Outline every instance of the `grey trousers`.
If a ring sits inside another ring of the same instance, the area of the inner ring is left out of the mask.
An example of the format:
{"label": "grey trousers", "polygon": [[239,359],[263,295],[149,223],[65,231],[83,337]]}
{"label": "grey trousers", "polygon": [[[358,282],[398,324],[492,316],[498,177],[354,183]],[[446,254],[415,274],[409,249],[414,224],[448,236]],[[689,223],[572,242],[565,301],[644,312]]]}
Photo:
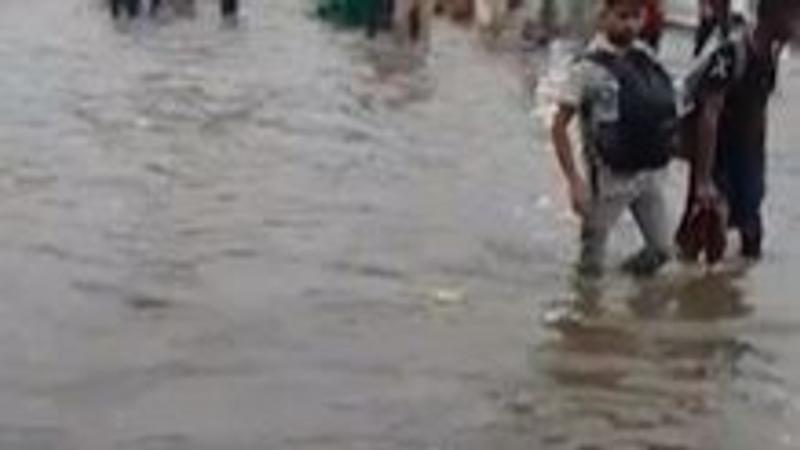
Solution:
{"label": "grey trousers", "polygon": [[639,172],[632,175],[620,175],[613,173],[607,167],[599,166],[591,170],[592,199],[587,214],[583,219],[581,227],[581,248],[578,270],[585,274],[602,274],[605,268],[606,248],[610,233],[626,210],[630,210],[638,226],[645,244],[645,250],[668,257],[672,254],[672,241],[665,198],[663,189],[666,178],[666,169]]}

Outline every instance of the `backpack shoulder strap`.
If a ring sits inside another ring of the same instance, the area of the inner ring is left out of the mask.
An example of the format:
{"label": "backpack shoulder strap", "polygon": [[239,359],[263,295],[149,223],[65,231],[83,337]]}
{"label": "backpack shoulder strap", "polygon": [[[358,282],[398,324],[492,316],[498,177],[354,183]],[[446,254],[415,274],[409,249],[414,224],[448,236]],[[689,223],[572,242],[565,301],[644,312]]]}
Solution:
{"label": "backpack shoulder strap", "polygon": [[602,50],[592,50],[584,53],[581,56],[582,59],[590,61],[604,67],[608,67],[614,65],[617,58],[615,55],[610,52]]}
{"label": "backpack shoulder strap", "polygon": [[652,52],[638,47],[634,47],[629,51],[629,56],[635,63],[639,67],[644,67],[648,70],[656,73],[663,78],[668,79],[672,84],[672,78],[667,69]]}
{"label": "backpack shoulder strap", "polygon": [[608,51],[600,50],[592,50],[582,54],[582,59],[589,61],[605,69],[614,77],[618,79],[623,75],[623,68],[620,62],[620,57]]}

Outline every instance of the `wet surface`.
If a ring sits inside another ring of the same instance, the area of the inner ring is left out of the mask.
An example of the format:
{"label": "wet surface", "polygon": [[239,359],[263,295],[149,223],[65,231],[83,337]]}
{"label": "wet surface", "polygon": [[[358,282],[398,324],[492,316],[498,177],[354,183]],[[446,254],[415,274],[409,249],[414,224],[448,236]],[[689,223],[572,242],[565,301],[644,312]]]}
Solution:
{"label": "wet surface", "polygon": [[[78,0],[4,0],[0,6],[0,193],[0,282],[3,287],[0,334],[0,448],[77,450],[334,449],[793,449],[799,443],[800,310],[796,309],[799,207],[793,200],[800,160],[793,147],[800,83],[792,60],[774,108],[769,255],[763,263],[746,271],[733,262],[714,276],[680,266],[645,284],[614,276],[599,286],[572,282],[568,270],[574,250],[575,224],[568,215],[541,122],[534,116],[529,72],[545,73],[549,56],[488,49],[471,32],[439,23],[428,59],[331,30],[309,18],[307,5],[294,0],[248,1],[239,27],[220,26],[214,4],[200,2],[196,19],[112,25],[99,2]],[[636,239],[629,222],[614,240],[618,260]]]}

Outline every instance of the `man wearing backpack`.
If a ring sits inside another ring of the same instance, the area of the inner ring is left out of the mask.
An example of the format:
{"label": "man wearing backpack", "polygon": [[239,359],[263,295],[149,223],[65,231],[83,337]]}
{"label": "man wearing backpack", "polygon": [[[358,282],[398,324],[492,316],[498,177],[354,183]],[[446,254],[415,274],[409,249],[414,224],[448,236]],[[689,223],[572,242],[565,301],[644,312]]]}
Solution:
{"label": "man wearing backpack", "polygon": [[696,147],[692,156],[693,165],[689,208],[707,206],[724,199],[729,211],[728,226],[738,229],[741,239],[741,255],[749,259],[758,259],[762,253],[763,227],[761,208],[765,192],[767,117],[768,102],[775,87],[780,52],[792,36],[800,11],[800,0],[761,0],[757,8],[757,21],[754,27],[744,31],[711,54],[706,73],[700,80],[695,97],[697,112]]}
{"label": "man wearing backpack", "polygon": [[[581,220],[579,273],[587,275],[601,275],[604,269],[605,251],[609,233],[624,212],[629,209],[635,218],[645,242],[645,248],[623,266],[639,274],[652,274],[669,259],[671,252],[671,238],[664,196],[662,189],[676,124],[675,95],[670,78],[645,45],[637,42],[643,13],[641,0],[602,0],[597,35],[583,54],[573,64],[559,101],[551,132],[558,162],[567,182],[571,205]],[[576,161],[568,130],[574,116],[578,116],[583,139],[584,171]]]}

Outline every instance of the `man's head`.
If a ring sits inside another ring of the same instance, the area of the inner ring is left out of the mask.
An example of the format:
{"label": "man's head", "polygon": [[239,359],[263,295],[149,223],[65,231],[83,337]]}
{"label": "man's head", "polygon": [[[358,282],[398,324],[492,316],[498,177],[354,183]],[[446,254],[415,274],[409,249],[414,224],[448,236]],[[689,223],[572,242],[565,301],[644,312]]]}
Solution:
{"label": "man's head", "polygon": [[622,47],[626,47],[632,44],[638,35],[642,24],[643,3],[642,0],[601,0],[601,9],[599,15],[599,30],[604,33],[613,44]]}
{"label": "man's head", "polygon": [[800,26],[800,0],[760,0],[757,9],[757,18],[758,24],[766,30],[772,38],[782,42],[787,41],[793,37],[798,26]]}

